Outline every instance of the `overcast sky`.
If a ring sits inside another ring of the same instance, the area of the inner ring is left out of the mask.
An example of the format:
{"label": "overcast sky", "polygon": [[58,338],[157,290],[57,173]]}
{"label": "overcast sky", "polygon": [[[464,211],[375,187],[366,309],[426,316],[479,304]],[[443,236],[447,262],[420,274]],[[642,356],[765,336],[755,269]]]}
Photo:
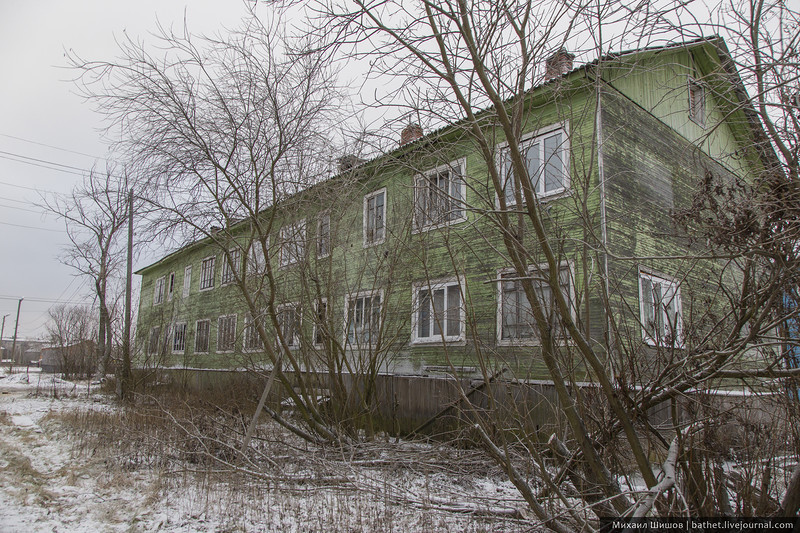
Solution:
{"label": "overcast sky", "polygon": [[[104,169],[108,150],[100,134],[101,118],[77,96],[69,80],[73,74],[66,69],[65,49],[71,49],[86,59],[109,59],[116,54],[115,40],[125,35],[145,38],[159,20],[162,25],[181,25],[185,14],[191,31],[207,33],[235,26],[247,11],[241,0],[140,0],[136,2],[114,2],[96,0],[54,1],[0,0],[0,170],[0,319],[7,314],[3,339],[13,337],[18,299],[23,297],[18,334],[21,339],[44,336],[48,308],[56,301],[91,302],[91,291],[83,278],[76,279],[72,270],[58,261],[58,256],[67,241],[62,222],[42,215],[32,203],[38,200],[40,191],[68,192],[94,164]],[[142,266],[153,257],[144,257],[134,267]]]}

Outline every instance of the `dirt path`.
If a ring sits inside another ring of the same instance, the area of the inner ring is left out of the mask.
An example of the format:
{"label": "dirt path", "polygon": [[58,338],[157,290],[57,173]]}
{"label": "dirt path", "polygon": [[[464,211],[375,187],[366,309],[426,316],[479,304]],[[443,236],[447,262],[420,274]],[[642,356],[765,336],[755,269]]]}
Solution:
{"label": "dirt path", "polygon": [[143,511],[141,504],[151,490],[151,482],[142,474],[130,474],[114,479],[107,474],[99,456],[96,460],[72,457],[70,440],[58,422],[58,413],[78,407],[74,400],[56,400],[44,397],[31,397],[28,390],[0,388],[0,530],[5,533],[49,531],[55,532],[124,531],[149,530],[152,523],[152,512]]}

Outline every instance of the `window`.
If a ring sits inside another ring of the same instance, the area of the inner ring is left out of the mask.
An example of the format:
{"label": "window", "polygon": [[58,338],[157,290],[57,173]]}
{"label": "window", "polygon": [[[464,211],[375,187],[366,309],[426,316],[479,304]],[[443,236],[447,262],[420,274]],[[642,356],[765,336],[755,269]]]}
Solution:
{"label": "window", "polygon": [[[544,197],[562,192],[569,187],[568,164],[568,151],[567,132],[563,126],[544,132],[538,132],[524,139],[520,144],[520,151],[526,163],[528,174],[534,191],[538,197]],[[500,155],[501,179],[503,183],[504,196],[507,205],[515,205],[519,185],[518,178],[513,174],[508,146],[501,148]]]}
{"label": "window", "polygon": [[263,349],[263,342],[258,330],[258,322],[248,313],[245,318],[245,322],[243,336],[244,350],[249,351],[259,351]]}
{"label": "window", "polygon": [[172,272],[169,275],[168,280],[167,287],[167,301],[171,301],[174,293],[175,279],[175,274],[176,273]]}
{"label": "window", "polygon": [[681,345],[682,324],[680,294],[679,287],[676,281],[663,278],[644,272],[639,272],[640,296],[640,309],[643,332],[643,340],[650,345],[663,346]]}
{"label": "window", "polygon": [[377,342],[380,329],[381,309],[381,295],[377,293],[366,293],[347,298],[346,307],[346,329],[347,335],[346,342],[353,347],[367,346]]}
{"label": "window", "polygon": [[185,267],[183,283],[183,292],[182,294],[184,298],[188,297],[190,293],[191,282],[192,272],[192,267],[193,266],[189,265]]}
{"label": "window", "polygon": [[263,274],[265,271],[266,262],[265,258],[264,249],[269,247],[268,240],[262,241],[257,239],[257,240],[252,241],[248,253],[247,270],[249,274]]}
{"label": "window", "polygon": [[230,249],[227,257],[225,254],[222,258],[223,260],[221,275],[221,285],[227,285],[235,282],[236,276],[239,272],[241,261],[241,251],[238,249]]}
{"label": "window", "polygon": [[173,326],[172,337],[172,353],[184,353],[186,346],[186,331],[187,327],[186,323],[177,323]]}
{"label": "window", "polygon": [[364,241],[364,246],[368,246],[383,243],[385,236],[385,206],[386,190],[382,189],[364,197],[363,227]]}
{"label": "window", "polygon": [[463,310],[460,286],[459,281],[450,281],[434,284],[420,284],[413,289],[413,308],[412,325],[413,331],[412,340],[417,343],[428,342],[456,341],[463,340]]}
{"label": "window", "polygon": [[414,225],[416,229],[422,229],[435,227],[464,219],[464,208],[463,204],[465,184],[462,176],[463,162],[441,167],[415,178],[415,196]]}
{"label": "window", "polygon": [[700,83],[690,78],[688,82],[689,116],[691,120],[701,126],[705,126],[705,116],[706,112],[705,107],[705,87]]}
{"label": "window", "polygon": [[208,353],[209,351],[210,328],[211,320],[199,320],[196,322],[195,343],[195,353]]}
{"label": "window", "polygon": [[148,342],[148,350],[147,350],[149,354],[157,354],[160,352],[161,336],[161,327],[154,327],[150,329],[150,334]]}
{"label": "window", "polygon": [[[500,299],[498,309],[499,344],[537,344],[539,340],[539,333],[534,317],[531,305],[524,291],[521,278],[514,272],[501,272],[498,291]],[[549,270],[538,270],[530,274],[536,295],[543,306],[543,310],[547,318],[553,337],[560,338],[563,334],[560,318],[554,302],[553,294],[547,278]],[[569,267],[565,265],[560,268],[559,275],[559,287],[574,310],[572,285]]]}
{"label": "window", "polygon": [[304,256],[305,248],[305,221],[301,221],[295,224],[282,227],[280,233],[280,266],[285,267],[300,262]]}
{"label": "window", "polygon": [[291,304],[279,307],[277,311],[277,320],[280,331],[284,341],[288,347],[293,348],[299,346],[300,318],[300,306]]}
{"label": "window", "polygon": [[162,303],[164,299],[165,279],[163,276],[155,280],[153,299],[153,305],[157,305]]}
{"label": "window", "polygon": [[331,225],[330,212],[326,211],[319,215],[317,226],[317,258],[323,258],[329,256],[331,252]]}
{"label": "window", "polygon": [[214,277],[215,257],[211,256],[203,260],[201,264],[201,271],[200,290],[206,290],[213,289],[214,285]]}
{"label": "window", "polygon": [[218,322],[218,327],[217,352],[231,352],[235,350],[236,328],[236,315],[220,316]]}
{"label": "window", "polygon": [[327,300],[320,300],[316,302],[316,309],[313,336],[315,345],[320,346],[324,344],[328,338],[327,307]]}

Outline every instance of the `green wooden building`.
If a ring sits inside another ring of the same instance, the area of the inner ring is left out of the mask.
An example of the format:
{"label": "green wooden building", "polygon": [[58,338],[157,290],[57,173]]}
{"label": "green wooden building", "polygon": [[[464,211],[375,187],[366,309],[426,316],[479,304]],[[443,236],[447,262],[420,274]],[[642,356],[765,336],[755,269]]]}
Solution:
{"label": "green wooden building", "polygon": [[[368,161],[343,157],[337,174],[265,209],[257,225],[250,219],[219,229],[136,272],[142,276],[137,335],[140,362],[165,367],[209,369],[270,368],[276,355],[285,352],[304,370],[353,373],[486,375],[505,367],[521,378],[548,379],[538,353],[538,334],[517,273],[511,267],[496,218],[500,203],[483,155],[462,123],[425,134],[414,124],[404,130],[399,148]],[[573,69],[570,55],[562,51],[553,58],[556,75],[527,94],[521,143],[543,218],[559,258],[559,283],[569,299],[573,320],[602,351],[645,355],[688,345],[700,315],[720,304],[708,288],[722,275],[718,261],[699,259],[703,248],[686,237],[675,218],[690,206],[706,175],[752,177],[764,166],[758,132],[746,114],[736,76],[729,70],[724,42],[715,38],[615,54]],[[515,237],[529,244],[527,260],[555,335],[562,335],[535,239],[521,209],[516,182],[506,161],[508,146],[489,109],[479,113],[480,127],[491,130],[507,213],[515,222]],[[575,377],[584,376],[580,358],[574,358]]]}

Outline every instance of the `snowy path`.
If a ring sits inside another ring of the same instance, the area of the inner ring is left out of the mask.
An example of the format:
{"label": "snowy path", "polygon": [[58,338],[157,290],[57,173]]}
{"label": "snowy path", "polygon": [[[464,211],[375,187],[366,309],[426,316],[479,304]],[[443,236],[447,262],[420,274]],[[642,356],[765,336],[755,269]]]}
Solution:
{"label": "snowy path", "polygon": [[[131,478],[123,488],[107,480],[101,464],[83,460],[79,462],[70,457],[69,447],[58,431],[44,431],[40,423],[51,412],[69,407],[69,401],[27,397],[29,391],[1,390],[0,395],[0,530],[7,532],[55,531],[59,532],[110,531],[126,531],[138,517],[135,493],[146,494],[147,480]],[[136,485],[137,491],[130,491]]]}
{"label": "snowy path", "polygon": [[[135,461],[133,465],[119,459],[126,457],[117,449],[88,440],[75,430],[79,414],[91,410],[110,412],[118,408],[101,396],[87,398],[87,393],[66,382],[49,386],[58,389],[58,399],[31,393],[44,390],[38,376],[24,377],[16,375],[7,378],[0,376],[0,533],[143,532],[298,532],[331,531],[370,532],[379,531],[462,532],[497,531],[513,532],[525,530],[524,524],[440,510],[453,505],[444,496],[464,493],[463,502],[475,503],[466,493],[479,494],[490,501],[508,499],[514,489],[483,477],[455,478],[444,474],[419,472],[390,465],[384,470],[359,466],[355,463],[325,466],[358,481],[361,488],[356,491],[351,483],[341,486],[290,484],[286,486],[224,477],[209,477],[178,468],[168,473]],[[309,476],[314,478],[313,462]]]}

